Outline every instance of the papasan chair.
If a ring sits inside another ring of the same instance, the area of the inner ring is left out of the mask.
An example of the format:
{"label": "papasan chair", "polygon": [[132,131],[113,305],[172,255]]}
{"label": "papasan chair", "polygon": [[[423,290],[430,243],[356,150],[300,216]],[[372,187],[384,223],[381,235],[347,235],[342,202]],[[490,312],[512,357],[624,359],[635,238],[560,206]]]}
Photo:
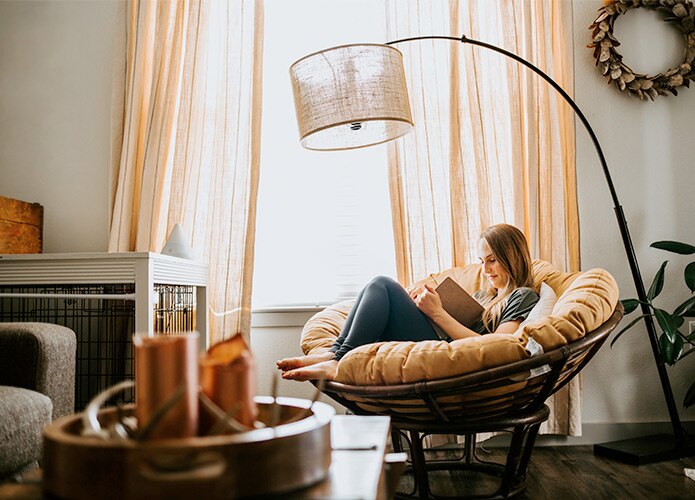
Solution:
{"label": "papasan chair", "polygon": [[[569,273],[556,270],[547,262],[539,260],[533,262],[533,276],[541,291],[541,299],[515,334],[491,334],[455,341],[387,342],[365,345],[351,351],[339,362],[336,379],[321,385],[323,392],[356,415],[385,415],[391,418],[394,451],[402,451],[404,440],[409,446],[409,473],[413,475],[414,491],[396,495],[435,498],[428,474],[433,470],[467,470],[500,477],[496,490],[474,498],[506,498],[518,495],[525,489],[527,469],[540,424],[549,418],[546,399],[570,381],[587,364],[622,318],[623,313],[616,281],[607,271],[600,269]],[[300,346],[305,354],[318,353],[329,349],[340,332],[353,301],[342,301],[316,314],[303,327]],[[463,456],[455,460],[429,461],[425,459],[423,437],[436,434],[464,436]],[[501,431],[512,432],[505,463],[493,463],[479,460],[476,454],[475,434]],[[449,276],[469,292],[479,289],[483,279],[480,264],[440,272],[436,280]]]}

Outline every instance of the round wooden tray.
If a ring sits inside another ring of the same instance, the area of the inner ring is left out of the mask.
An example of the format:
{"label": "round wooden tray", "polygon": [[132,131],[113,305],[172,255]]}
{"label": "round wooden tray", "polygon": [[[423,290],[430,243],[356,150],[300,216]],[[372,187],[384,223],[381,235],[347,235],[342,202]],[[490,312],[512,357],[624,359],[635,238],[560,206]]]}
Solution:
{"label": "round wooden tray", "polygon": [[[325,478],[331,461],[330,421],[335,412],[331,406],[316,401],[311,408],[309,416],[293,422],[231,435],[158,440],[141,442],[130,440],[103,439],[81,436],[82,414],[71,415],[58,420],[44,429],[43,485],[46,492],[64,498],[86,499],[159,498],[231,498],[279,494],[311,485]],[[259,420],[267,425],[273,417],[282,422],[297,416],[311,405],[311,401],[291,398],[277,398],[277,407],[269,397],[255,397],[259,410]],[[115,408],[100,411],[99,419],[104,427],[116,418]],[[126,411],[133,412],[134,406],[129,406]]]}

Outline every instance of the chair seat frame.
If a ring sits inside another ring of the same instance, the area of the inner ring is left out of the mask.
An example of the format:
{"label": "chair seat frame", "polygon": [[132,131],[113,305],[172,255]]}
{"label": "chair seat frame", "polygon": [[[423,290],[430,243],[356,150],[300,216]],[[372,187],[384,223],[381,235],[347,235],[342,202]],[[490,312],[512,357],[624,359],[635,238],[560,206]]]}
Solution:
{"label": "chair seat frame", "polygon": [[[545,401],[578,374],[596,353],[623,317],[623,307],[619,302],[611,317],[599,327],[582,338],[543,354],[505,365],[449,378],[386,386],[356,386],[333,381],[324,383],[321,391],[356,415],[383,415],[391,417],[392,437],[395,451],[402,451],[401,437],[409,442],[411,470],[414,476],[415,491],[403,496],[417,496],[421,498],[509,498],[519,494],[526,488],[526,473],[539,427],[550,416]],[[501,476],[500,486],[493,493],[463,497],[442,497],[434,495],[430,487],[428,470],[469,470]],[[421,441],[425,435],[446,434],[464,436],[464,454],[461,460],[427,463]],[[510,431],[512,435],[505,465],[477,460],[475,456],[475,434],[483,432]]]}

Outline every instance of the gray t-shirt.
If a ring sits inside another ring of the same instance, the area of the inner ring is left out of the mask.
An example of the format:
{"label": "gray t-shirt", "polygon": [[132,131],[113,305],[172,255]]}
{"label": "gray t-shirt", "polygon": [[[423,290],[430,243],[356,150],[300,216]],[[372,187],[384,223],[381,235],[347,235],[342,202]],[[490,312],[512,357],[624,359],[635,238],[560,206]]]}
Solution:
{"label": "gray t-shirt", "polygon": [[[531,310],[539,300],[539,295],[533,289],[525,287],[521,287],[512,292],[505,306],[501,312],[499,325],[509,321],[523,321]],[[482,320],[480,320],[470,327],[472,330],[480,334],[484,334],[489,333],[484,325]],[[477,291],[473,298],[479,299],[481,297]]]}

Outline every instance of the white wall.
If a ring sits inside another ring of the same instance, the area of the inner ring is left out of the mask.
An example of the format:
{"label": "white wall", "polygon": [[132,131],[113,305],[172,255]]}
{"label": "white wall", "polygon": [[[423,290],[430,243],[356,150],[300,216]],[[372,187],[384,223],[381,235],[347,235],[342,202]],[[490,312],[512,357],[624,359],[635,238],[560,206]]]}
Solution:
{"label": "white wall", "polygon": [[[670,260],[667,283],[678,283],[679,294],[664,292],[664,307],[670,310],[690,294],[683,284],[682,271],[685,263],[691,260],[649,248],[651,242],[664,239],[673,239],[695,244],[694,204],[695,172],[693,157],[693,113],[695,109],[695,88],[685,89],[676,97],[659,97],[654,103],[630,97],[609,86],[596,67],[591,49],[586,48],[591,36],[589,28],[602,1],[574,0],[575,99],[586,115],[601,143],[627,220],[646,288],[663,260]],[[617,342],[613,348],[605,347],[584,373],[584,398],[583,421],[587,423],[665,421],[668,417],[645,327],[640,325]],[[577,166],[581,229],[582,268],[601,267],[608,269],[618,280],[622,298],[636,297],[635,290],[605,181],[590,139],[577,124]],[[619,49],[633,70],[653,74],[671,67],[682,58],[683,44],[674,33],[674,29],[650,12],[641,8],[616,20],[616,36],[624,43]],[[683,419],[695,417],[695,407],[685,413],[681,405],[686,389],[695,378],[695,358],[687,358],[669,370],[678,407]]]}
{"label": "white wall", "polygon": [[[299,344],[302,327],[310,317],[318,311],[315,307],[289,312],[267,312],[255,313],[252,322],[251,345],[257,368],[257,374],[256,381],[258,394],[271,395],[274,382],[276,386],[277,394],[288,397],[311,399],[315,396],[315,389],[312,383],[283,380],[275,366],[276,360],[287,357],[301,355]],[[322,395],[319,400],[333,406],[340,413],[344,412],[345,408]]]}
{"label": "white wall", "polygon": [[40,203],[44,208],[44,252],[106,251],[108,234],[111,91],[114,42],[120,1],[6,1],[0,1],[0,195]]}
{"label": "white wall", "polygon": [[[43,204],[45,211],[44,251],[106,251],[108,218],[110,115],[110,91],[114,41],[123,13],[121,0],[96,2],[38,1],[0,1],[0,194]],[[610,88],[596,69],[588,45],[589,26],[601,1],[574,0],[575,99],[588,117],[603,146],[630,228],[647,287],[662,260],[670,258],[672,267],[668,281],[681,281],[674,270],[687,261],[647,248],[653,240],[674,239],[695,243],[695,225],[692,221],[695,172],[692,157],[692,117],[695,110],[695,89],[686,89],[677,97],[659,98],[657,102],[642,102]],[[605,424],[664,421],[668,418],[644,329],[627,334],[612,350],[606,346],[584,373],[584,421],[591,428]],[[612,272],[619,282],[622,297],[634,296],[634,289],[606,187],[593,147],[585,133],[577,128],[577,160],[583,268],[602,267]],[[298,353],[299,320],[293,319],[284,327],[283,317],[266,314],[254,319],[252,342],[259,367],[259,393],[269,393],[274,359]],[[692,357],[670,371],[678,405],[695,373]],[[635,68],[658,64],[669,50],[662,40],[642,45],[644,60],[636,59]],[[282,381],[280,393],[308,397],[312,386]],[[633,31],[634,39],[640,39],[632,22],[626,22],[627,36]],[[668,308],[675,306],[677,297],[666,295]],[[694,419],[693,408],[682,417]]]}

